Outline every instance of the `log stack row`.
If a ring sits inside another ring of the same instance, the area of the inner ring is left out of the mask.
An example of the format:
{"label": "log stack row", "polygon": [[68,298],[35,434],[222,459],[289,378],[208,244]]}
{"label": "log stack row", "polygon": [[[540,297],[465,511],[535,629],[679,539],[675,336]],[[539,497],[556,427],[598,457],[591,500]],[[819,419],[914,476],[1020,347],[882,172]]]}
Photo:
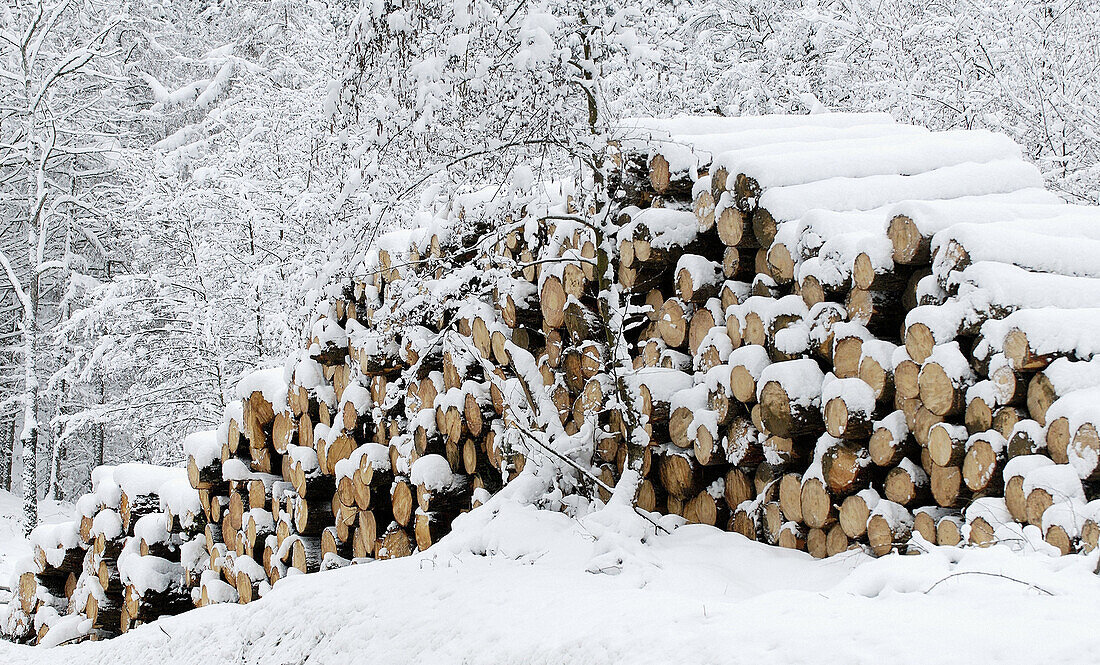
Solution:
{"label": "log stack row", "polygon": [[92,474],[93,490],[76,501],[77,520],[41,525],[32,531],[33,556],[17,565],[12,582],[16,594],[1,611],[3,636],[14,641],[55,644],[84,639],[99,639],[120,634],[137,625],[193,607],[184,562],[193,557],[205,519],[183,469],[143,464],[125,464],[114,467],[98,467]]}
{"label": "log stack row", "polygon": [[[126,521],[122,502],[97,499],[90,522],[101,522],[103,548],[82,537],[81,566],[107,564],[101,592],[75,575],[87,619],[91,597],[114,611],[120,630],[192,603],[251,602],[285,576],[423,551],[448,532],[455,517],[479,505],[526,468],[552,476],[562,492],[545,507],[570,511],[573,493],[606,500],[628,469],[637,472],[636,505],[820,557],[851,550],[916,552],[933,545],[1022,543],[1054,553],[1090,551],[1097,543],[1099,361],[1100,271],[1093,263],[1097,209],[1067,205],[1043,189],[1042,179],[1008,138],[982,131],[929,132],[874,113],[744,118],[632,119],[617,128],[611,202],[588,205],[576,185],[515,183],[465,194],[426,210],[418,228],[381,235],[347,280],[330,285],[298,352],[282,367],[260,370],[243,378],[219,428],[186,438],[188,494],[170,491],[178,506],[150,505]],[[61,568],[36,568],[34,602],[62,614]],[[112,511],[121,525],[106,529]]]}
{"label": "log stack row", "polygon": [[[644,299],[660,308],[639,355],[639,364],[695,373],[669,399],[671,452],[658,465],[669,513],[726,526],[753,538],[826,556],[859,547],[877,554],[939,545],[1015,543],[1063,554],[1094,549],[1097,542],[1098,457],[1094,294],[1100,283],[1094,243],[1100,209],[1067,205],[1042,189],[1042,179],[1005,137],[984,132],[926,132],[871,116],[863,126],[838,113],[823,126],[744,128],[739,119],[634,120],[633,173],[648,171],[654,209],[625,208],[633,223],[622,227],[619,282],[626,288],[647,273],[659,286]],[[681,232],[690,209],[699,225],[693,238]],[[654,259],[649,248],[671,246]]]}

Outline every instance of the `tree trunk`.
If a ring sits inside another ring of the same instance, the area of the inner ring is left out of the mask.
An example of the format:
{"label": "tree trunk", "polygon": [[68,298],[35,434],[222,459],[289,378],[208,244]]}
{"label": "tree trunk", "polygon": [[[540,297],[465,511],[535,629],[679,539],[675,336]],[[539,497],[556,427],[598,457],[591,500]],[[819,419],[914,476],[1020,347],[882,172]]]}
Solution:
{"label": "tree trunk", "polygon": [[32,280],[29,297],[32,310],[24,313],[24,415],[23,427],[20,437],[21,442],[23,497],[23,521],[24,533],[28,535],[37,524],[37,494],[36,461],[38,430],[37,416],[38,394],[39,387],[35,367],[35,321],[33,309],[37,301],[37,280]]}

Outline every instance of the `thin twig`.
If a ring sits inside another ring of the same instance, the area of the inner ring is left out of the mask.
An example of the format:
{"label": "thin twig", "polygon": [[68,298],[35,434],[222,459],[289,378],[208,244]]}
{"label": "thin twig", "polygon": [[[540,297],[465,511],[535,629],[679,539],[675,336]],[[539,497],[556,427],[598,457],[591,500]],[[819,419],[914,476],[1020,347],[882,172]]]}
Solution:
{"label": "thin twig", "polygon": [[1043,588],[1027,582],[1001,574],[982,571],[964,571],[951,574],[939,580],[922,593],[927,594],[944,582],[953,578],[968,575],[977,575],[1000,578],[1023,585],[1041,592],[1049,596],[1055,596],[1052,592]]}

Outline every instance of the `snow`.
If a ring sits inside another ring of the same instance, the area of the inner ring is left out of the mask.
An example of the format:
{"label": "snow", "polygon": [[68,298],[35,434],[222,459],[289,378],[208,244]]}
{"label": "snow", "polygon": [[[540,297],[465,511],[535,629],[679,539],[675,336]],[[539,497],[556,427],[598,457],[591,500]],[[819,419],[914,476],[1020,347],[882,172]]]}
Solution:
{"label": "snow", "polygon": [[64,550],[76,547],[79,543],[79,521],[66,521],[38,525],[32,531],[29,538],[31,544],[40,548],[46,552],[48,562],[54,566],[58,566],[64,555]]}
{"label": "snow", "polygon": [[[1080,277],[1100,277],[1100,239],[1077,236],[1057,236],[1045,221],[1034,231],[1022,231],[1003,227],[999,224],[980,225],[972,224],[958,224],[933,237],[932,248],[937,255],[933,265],[934,274],[944,276],[954,265],[951,247],[957,245],[966,251],[970,262],[986,261],[1012,264],[1028,270]],[[1100,226],[1092,220],[1081,228],[1100,232]]]}
{"label": "snow", "polygon": [[[361,466],[362,458],[366,458],[374,471],[391,471],[391,465],[388,447],[374,442],[368,442],[354,450],[348,458],[338,461],[335,467],[335,475],[338,481],[342,478],[352,476]],[[433,416],[427,421],[434,431],[434,410],[424,409],[418,414],[425,414]]]}
{"label": "snow", "polygon": [[161,487],[170,482],[177,479],[187,480],[187,469],[137,463],[126,463],[115,467],[113,476],[115,481],[126,494],[127,496],[132,498],[141,495],[158,494]]}
{"label": "snow", "polygon": [[1042,513],[1042,529],[1045,534],[1052,526],[1060,526],[1070,538],[1078,537],[1084,524],[1091,515],[1086,503],[1076,500],[1055,503]]}
{"label": "snow", "polygon": [[105,509],[98,512],[93,520],[90,533],[94,538],[103,535],[108,539],[113,539],[119,537],[123,534],[121,517],[117,511],[110,509]]}
{"label": "snow", "polygon": [[1023,490],[1025,494],[1030,494],[1033,489],[1042,489],[1048,492],[1056,503],[1069,500],[1078,500],[1082,502],[1086,500],[1080,479],[1073,466],[1066,464],[1053,464],[1036,467],[1025,474],[1023,481]]}
{"label": "snow", "polygon": [[287,394],[288,384],[284,375],[284,368],[280,367],[258,370],[248,374],[239,381],[236,387],[236,396],[242,400],[246,400],[255,392],[260,392],[265,400],[272,405],[274,413],[278,413],[287,410]]}
{"label": "snow", "polygon": [[426,489],[435,491],[449,489],[459,482],[459,478],[453,473],[447,461],[443,456],[436,454],[430,454],[419,458],[414,462],[410,471],[410,481],[415,485],[423,485]]}
{"label": "snow", "polygon": [[[691,242],[698,233],[698,222],[693,212],[671,208],[648,208],[631,214],[631,222],[620,227],[618,234],[620,238],[633,238],[637,227],[643,224],[649,232],[648,238],[652,247],[662,249],[684,246]],[[546,274],[553,274],[553,268],[543,268]],[[540,290],[542,276],[540,273]]]}
{"label": "snow", "polygon": [[907,437],[909,432],[904,411],[898,409],[888,414],[881,419],[873,421],[873,430],[883,429],[888,430],[891,434],[891,438],[896,442],[901,442]]}
{"label": "snow", "polygon": [[825,377],[816,361],[812,359],[799,359],[772,364],[764,368],[757,382],[757,399],[760,400],[763,389],[768,382],[777,382],[782,386],[792,405],[797,404],[804,406],[818,406],[820,402],[822,387]]}
{"label": "snow", "polygon": [[1089,358],[1100,353],[1100,308],[1080,307],[1070,304],[1067,310],[1045,305],[1038,309],[1025,309],[1013,312],[1003,319],[985,322],[982,327],[982,338],[993,346],[987,352],[999,351],[1006,335],[1013,329],[1018,329],[1027,334],[1029,346],[1035,353],[1072,355],[1081,358]]}
{"label": "snow", "polygon": [[703,382],[690,388],[676,392],[671,398],[669,406],[670,413],[674,412],[678,409],[685,408],[691,411],[695,412],[706,409],[708,404],[708,388]]}
{"label": "snow", "polygon": [[[668,535],[638,537],[653,529],[612,509],[575,521],[561,514],[499,501],[459,518],[455,532],[429,551],[406,559],[369,563],[282,581],[260,600],[246,606],[223,604],[160,620],[110,641],[61,647],[59,651],[0,645],[0,660],[31,665],[64,662],[73,665],[125,662],[213,663],[342,662],[362,654],[386,663],[587,663],[754,662],[812,663],[865,661],[870,653],[877,660],[905,665],[966,662],[1033,663],[1054,659],[1077,662],[1100,647],[1100,637],[1089,628],[1100,614],[1100,581],[1091,572],[1097,556],[1052,557],[1013,553],[1007,546],[965,549],[929,547],[927,555],[873,558],[856,551],[818,562],[802,552],[778,550],[707,526],[681,526]],[[236,595],[206,572],[203,582],[225,602]],[[1005,625],[1027,625],[1029,630],[1005,631]]]}
{"label": "snow", "polygon": [[894,124],[893,118],[887,113],[828,113],[809,115],[787,115],[777,114],[762,116],[741,116],[737,117],[682,115],[666,118],[637,117],[624,119],[617,123],[617,131],[627,137],[636,136],[657,137],[679,135],[724,134],[749,131],[783,129],[809,126],[838,128],[877,124]]}
{"label": "snow", "polygon": [[[1038,186],[1006,194],[959,199],[955,201],[914,201],[900,204],[892,210],[893,214],[906,216],[915,224],[922,235],[928,237],[959,223],[980,224],[1033,224],[1029,220],[1049,220],[1068,217],[1088,217],[1100,214],[1095,207],[1067,205],[1051,192]],[[1011,222],[1005,220],[1021,220]]]}
{"label": "snow", "polygon": [[1075,361],[1065,357],[1056,359],[1042,371],[1059,395],[1064,395],[1073,391],[1096,387],[1100,387],[1100,356],[1087,361]]}
{"label": "snow", "polygon": [[[249,467],[243,460],[234,457],[223,462],[222,467],[222,478],[227,481],[234,480],[248,480],[251,476],[251,471]],[[287,448],[294,448],[297,446],[290,446]],[[314,460],[317,454],[314,451]],[[288,456],[292,452],[288,450]]]}
{"label": "snow", "polygon": [[967,196],[1004,193],[1043,186],[1042,176],[1035,166],[1019,160],[1000,160],[981,164],[964,163],[914,175],[875,175],[859,178],[832,178],[808,183],[768,189],[760,197],[757,205],[767,210],[777,220],[797,220],[815,208],[838,211],[855,210],[869,210],[900,201],[943,198],[952,199]]}
{"label": "snow", "polygon": [[950,273],[949,285],[957,287],[959,298],[970,301],[978,310],[1007,309],[1032,309],[1052,307],[1069,309],[1080,308],[1100,307],[1100,280],[1044,273],[1029,272],[1013,265],[983,261],[974,263],[962,271]]}
{"label": "snow", "polygon": [[142,556],[128,544],[133,541],[129,541],[118,559],[118,565],[119,575],[122,582],[134,586],[139,593],[143,595],[150,591],[162,592],[174,585],[178,585],[184,576],[183,567],[179,564],[160,557],[152,556]]}
{"label": "snow", "polygon": [[935,133],[893,136],[886,142],[882,137],[818,142],[789,147],[776,154],[760,155],[751,150],[721,155],[715,166],[726,169],[730,174],[744,174],[756,180],[762,192],[772,188],[816,182],[834,178],[863,178],[871,176],[905,174],[910,176],[965,163],[984,163],[1021,157],[1020,147],[1005,135],[979,130],[958,130]]}
{"label": "snow", "polygon": [[842,398],[849,414],[854,415],[861,414],[865,417],[869,417],[875,410],[875,396],[872,388],[860,378],[837,379],[831,372],[825,376],[822,383],[820,401],[823,406],[835,398]]}
{"label": "snow", "polygon": [[721,164],[724,153],[752,149],[757,152],[766,151],[770,152],[790,146],[804,146],[811,142],[878,137],[904,136],[910,134],[929,133],[925,128],[912,125],[881,123],[877,124],[864,124],[847,127],[836,127],[813,125],[802,125],[790,127],[746,130],[722,133],[673,135],[666,137],[656,135],[658,140],[626,140],[623,144],[624,150],[648,151],[648,160],[658,153],[669,163],[669,173],[689,172],[695,173],[716,159]]}
{"label": "snow", "polygon": [[[91,632],[93,623],[91,619],[87,619],[81,614],[59,616],[54,620],[49,622],[50,628],[46,636],[39,644],[41,648],[46,649],[59,645]],[[47,608],[55,613],[54,608]]]}
{"label": "snow", "polygon": [[1068,393],[1060,397],[1051,404],[1046,415],[1047,424],[1062,417],[1067,419],[1071,436],[1075,433],[1080,426],[1086,423],[1097,423],[1096,406],[1100,397],[1100,387],[1092,387]]}
{"label": "snow", "polygon": [[880,499],[874,506],[869,515],[869,520],[877,516],[883,518],[890,527],[892,532],[896,532],[900,529],[906,531],[911,530],[913,523],[913,517],[909,510],[900,504],[886,499]]}
{"label": "snow", "polygon": [[760,345],[746,345],[733,350],[728,357],[728,365],[731,367],[741,367],[745,368],[747,372],[759,382],[760,375],[771,363],[766,348]]}
{"label": "snow", "polygon": [[194,489],[186,478],[179,478],[168,481],[159,488],[160,509],[182,519],[189,515],[192,519],[201,514],[201,504],[199,498],[198,491]]}
{"label": "snow", "polygon": [[218,435],[218,430],[207,430],[192,433],[186,436],[183,441],[183,449],[184,455],[194,458],[197,466],[201,468],[208,466],[221,457],[221,445]]}
{"label": "snow", "polygon": [[1048,466],[1054,465],[1054,463],[1050,458],[1043,455],[1023,455],[1014,457],[1007,462],[1003,470],[1003,478],[1007,481],[1015,477],[1026,477],[1032,470]]}
{"label": "snow", "polygon": [[167,542],[170,536],[169,529],[169,525],[166,514],[162,512],[157,512],[144,515],[135,522],[133,528],[133,534],[136,539],[143,540],[148,544],[161,543]]}
{"label": "snow", "polygon": [[1000,525],[1006,525],[1012,523],[1013,519],[1003,498],[995,497],[982,497],[975,500],[968,505],[964,513],[965,520],[968,524],[979,518],[983,519],[986,523],[995,528]]}
{"label": "snow", "polygon": [[628,382],[632,390],[639,390],[641,385],[645,385],[654,401],[663,402],[669,402],[673,395],[682,390],[692,387],[694,380],[694,375],[674,369],[658,368],[642,368],[624,377]]}
{"label": "snow", "polygon": [[924,368],[933,362],[943,369],[946,375],[956,383],[968,384],[973,382],[975,376],[965,355],[960,348],[959,343],[954,341],[936,345],[929,356],[925,361]]}
{"label": "snow", "polygon": [[701,256],[693,254],[684,254],[678,259],[674,274],[678,275],[685,270],[690,277],[692,285],[697,289],[707,285],[711,286],[721,284],[723,280],[722,266]]}

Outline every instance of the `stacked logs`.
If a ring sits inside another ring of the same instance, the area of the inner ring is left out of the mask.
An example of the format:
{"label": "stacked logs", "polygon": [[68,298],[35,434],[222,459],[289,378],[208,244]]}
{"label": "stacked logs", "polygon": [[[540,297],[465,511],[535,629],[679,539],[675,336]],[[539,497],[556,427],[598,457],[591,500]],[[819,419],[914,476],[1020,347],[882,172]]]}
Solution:
{"label": "stacked logs", "polygon": [[4,610],[3,636],[14,641],[54,644],[76,640],[112,637],[165,614],[176,614],[193,606],[181,558],[189,548],[193,551],[204,520],[196,495],[183,470],[143,464],[125,464],[114,467],[98,467],[92,472],[92,491],[80,497],[76,504],[77,520],[37,526],[32,532],[33,558],[18,567],[15,595]]}
{"label": "stacked logs", "polygon": [[[618,129],[610,208],[577,209],[583,192],[565,183],[543,184],[504,198],[496,186],[457,197],[415,229],[382,235],[349,279],[331,286],[296,354],[282,367],[257,371],[242,379],[218,429],[189,436],[183,445],[195,504],[185,525],[176,507],[151,507],[123,526],[121,502],[97,504],[94,514],[120,511],[120,525],[93,561],[114,561],[127,580],[113,586],[122,628],[176,609],[185,590],[196,605],[252,601],[288,575],[424,551],[446,534],[457,516],[480,505],[529,465],[570,463],[564,490],[607,497],[628,469],[637,472],[636,505],[822,557],[856,548],[877,555],[937,545],[1019,543],[1063,553],[1092,550],[1099,534],[1096,498],[1100,373],[1092,303],[1100,275],[1088,251],[1067,244],[1093,242],[1097,209],[1061,204],[1008,138],[984,132],[929,132],[874,113],[747,118],[634,119]],[[42,571],[43,603],[50,606],[60,572]],[[150,571],[176,572],[181,582],[150,584]],[[549,507],[577,505],[560,498]]]}
{"label": "stacked logs", "polygon": [[[669,399],[688,423],[671,419],[668,438],[678,451],[660,463],[668,510],[693,521],[718,523],[752,538],[825,556],[857,547],[879,554],[930,544],[1042,543],[1057,552],[1091,551],[1096,545],[1098,456],[1095,347],[1092,307],[1100,270],[1092,252],[1098,209],[1066,205],[1043,190],[1037,173],[1004,137],[978,132],[913,133],[886,125],[738,131],[733,118],[729,135],[714,136],[715,118],[705,122],[638,120],[635,160],[646,163],[660,211],[631,210],[619,262],[623,287],[632,284],[638,255],[632,244],[666,246],[661,234],[678,234],[676,249],[644,267],[650,276],[666,270],[671,278],[644,298],[659,305],[654,334],[644,335],[638,365],[694,369],[695,377]],[[699,224],[691,238],[678,230],[690,209]],[[752,454],[743,432],[751,427],[763,454]],[[712,465],[736,461],[719,483]],[[714,511],[719,488],[726,505]],[[714,452],[721,439],[726,459]]]}

